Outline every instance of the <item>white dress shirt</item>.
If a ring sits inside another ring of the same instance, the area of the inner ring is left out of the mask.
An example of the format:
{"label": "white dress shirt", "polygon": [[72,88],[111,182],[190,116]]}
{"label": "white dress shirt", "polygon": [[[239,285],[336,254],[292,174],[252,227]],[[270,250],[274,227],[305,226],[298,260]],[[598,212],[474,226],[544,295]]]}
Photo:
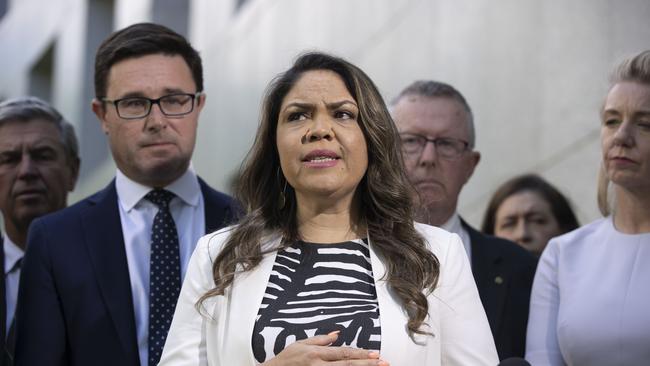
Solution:
{"label": "white dress shirt", "polygon": [[[148,365],[149,292],[151,232],[153,220],[158,211],[158,207],[143,197],[153,189],[138,183],[130,179],[118,170],[115,181],[118,198],[118,203],[128,265],[135,316],[137,337],[140,360],[143,366]],[[171,200],[169,207],[177,228],[179,243],[181,274],[182,280],[187,269],[188,262],[199,238],[205,234],[204,201],[196,175],[190,166],[187,172],[164,189],[174,193],[176,197]]]}
{"label": "white dress shirt", "polygon": [[456,211],[450,218],[447,222],[442,225],[441,228],[452,233],[459,235],[461,239],[469,260],[471,261],[471,242],[469,233],[463,227],[459,216]]}
{"label": "white dress shirt", "polygon": [[10,239],[4,232],[3,236],[4,264],[6,313],[6,331],[7,335],[14,317],[16,306],[20,275],[21,271],[20,266],[16,264],[24,257],[24,251],[10,240]]}

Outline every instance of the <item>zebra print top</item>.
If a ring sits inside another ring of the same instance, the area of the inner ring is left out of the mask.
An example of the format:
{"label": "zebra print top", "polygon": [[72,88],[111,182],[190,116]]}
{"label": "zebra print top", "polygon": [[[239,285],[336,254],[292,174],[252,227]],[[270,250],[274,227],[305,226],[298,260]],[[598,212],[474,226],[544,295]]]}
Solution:
{"label": "zebra print top", "polygon": [[253,332],[252,343],[253,352],[257,361],[261,363],[272,358],[293,342],[317,335],[327,334],[340,329],[339,337],[334,344],[379,351],[381,331],[379,317],[379,310],[367,242],[360,240],[331,244],[316,244],[299,241],[291,246],[278,252],[258,314]]}

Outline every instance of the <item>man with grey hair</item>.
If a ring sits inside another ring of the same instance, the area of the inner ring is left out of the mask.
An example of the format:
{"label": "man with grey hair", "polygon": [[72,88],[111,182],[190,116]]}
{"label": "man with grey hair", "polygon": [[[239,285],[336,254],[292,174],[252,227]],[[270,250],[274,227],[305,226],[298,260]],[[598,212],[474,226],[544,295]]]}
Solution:
{"label": "man with grey hair", "polygon": [[21,262],[24,253],[29,225],[35,218],[63,208],[67,205],[67,194],[74,189],[78,175],[80,163],[77,140],[72,125],[63,118],[55,109],[45,102],[35,97],[23,97],[0,102],[0,210],[3,217],[4,229],[0,239],[3,249],[0,255],[0,264],[4,269],[4,279],[0,286],[0,293],[2,297],[0,304],[0,339],[3,351],[3,365],[10,364],[13,351],[13,320],[15,312]]}
{"label": "man with grey hair", "polygon": [[391,112],[400,133],[406,172],[417,193],[414,197],[418,221],[443,228],[460,236],[470,259],[476,284],[489,321],[500,359],[524,356],[525,339],[530,293],[536,265],[535,258],[515,243],[481,234],[462,220],[457,212],[458,198],[463,187],[471,177],[480,159],[480,153],[474,150],[475,134],[472,111],[462,94],[450,85],[435,81],[416,81],[403,90],[391,104]]}

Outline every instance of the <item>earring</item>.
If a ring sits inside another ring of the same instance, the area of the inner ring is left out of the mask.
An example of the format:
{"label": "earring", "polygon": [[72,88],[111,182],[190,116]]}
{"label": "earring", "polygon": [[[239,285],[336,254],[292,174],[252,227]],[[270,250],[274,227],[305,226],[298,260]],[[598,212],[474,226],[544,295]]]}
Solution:
{"label": "earring", "polygon": [[[278,201],[278,206],[279,210],[281,210],[285,207],[286,203],[286,192],[287,182],[285,178],[285,180],[283,189],[280,193]],[[280,173],[280,169],[279,167],[277,172],[278,178],[278,179],[281,183]]]}

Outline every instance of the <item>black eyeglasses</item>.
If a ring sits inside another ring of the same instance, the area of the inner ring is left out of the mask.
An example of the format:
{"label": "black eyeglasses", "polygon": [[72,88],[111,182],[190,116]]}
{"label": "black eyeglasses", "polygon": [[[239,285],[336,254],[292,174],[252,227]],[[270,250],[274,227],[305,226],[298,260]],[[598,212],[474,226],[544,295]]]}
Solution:
{"label": "black eyeglasses", "polygon": [[444,138],[429,139],[426,137],[418,134],[402,133],[400,136],[403,153],[410,155],[420,155],[428,142],[433,143],[436,149],[437,154],[446,159],[458,159],[464,152],[468,150],[469,143],[460,139],[443,137]]}
{"label": "black eyeglasses", "polygon": [[152,99],[144,97],[130,97],[113,100],[102,98],[103,102],[111,103],[115,106],[118,116],[124,119],[138,119],[146,117],[150,114],[153,104],[157,104],[162,112],[165,116],[176,117],[188,114],[193,111],[195,98],[199,96],[202,92],[198,92],[194,94],[184,93],[178,93],[166,95],[156,99]]}

